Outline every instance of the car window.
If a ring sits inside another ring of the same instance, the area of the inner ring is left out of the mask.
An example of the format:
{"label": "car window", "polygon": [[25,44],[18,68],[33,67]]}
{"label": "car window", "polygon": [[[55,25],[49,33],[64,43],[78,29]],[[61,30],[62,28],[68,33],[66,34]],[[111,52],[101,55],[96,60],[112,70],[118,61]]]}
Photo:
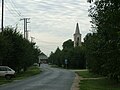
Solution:
{"label": "car window", "polygon": [[7,71],[7,68],[3,67],[2,68],[1,66],[0,71]]}
{"label": "car window", "polygon": [[6,67],[7,71],[11,71],[11,69],[7,68]]}
{"label": "car window", "polygon": [[2,68],[0,68],[0,71],[2,71]]}

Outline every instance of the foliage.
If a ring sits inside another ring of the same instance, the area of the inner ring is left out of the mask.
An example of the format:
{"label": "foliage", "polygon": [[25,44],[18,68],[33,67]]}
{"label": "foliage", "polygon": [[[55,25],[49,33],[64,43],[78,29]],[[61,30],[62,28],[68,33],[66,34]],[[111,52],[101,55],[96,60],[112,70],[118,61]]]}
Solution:
{"label": "foliage", "polygon": [[94,74],[90,72],[87,70],[83,70],[79,71],[76,71],[76,72],[80,77],[85,78],[89,78],[87,79],[92,78],[100,78],[102,76],[95,74]]}
{"label": "foliage", "polygon": [[24,71],[35,62],[39,59],[38,58],[40,51],[39,49],[35,47],[35,44],[30,42],[22,37],[22,35],[18,32],[17,31],[17,30],[11,27],[7,27],[3,29],[5,30],[4,31],[0,33],[0,62],[1,62],[0,64],[3,65],[9,66],[18,72],[22,69],[24,69]]}
{"label": "foliage", "polygon": [[63,49],[66,49],[73,48],[74,42],[70,39],[68,40],[63,43]]}
{"label": "foliage", "polygon": [[[120,31],[120,1],[118,0],[98,0],[94,1],[94,5],[92,5],[89,11],[89,16],[91,17],[92,21],[91,20],[92,28],[93,33],[87,35],[84,40],[84,44],[86,53],[87,62],[89,70],[93,72],[94,73],[100,74],[106,76],[110,78],[118,81],[120,77],[120,55],[119,57],[120,51]],[[89,1],[93,1],[94,0],[89,0]]]}
{"label": "foliage", "polygon": [[84,49],[81,47],[75,47],[74,49],[73,42],[73,41],[69,39],[70,40],[65,41],[63,44],[63,48],[61,51],[58,47],[55,52],[55,53],[52,52],[49,58],[49,62],[53,64],[58,65],[60,67],[64,67],[65,68],[66,67],[65,63],[65,59],[67,59],[67,68],[75,68],[73,69],[82,68],[80,69],[85,68],[86,68],[86,63],[85,65],[86,61],[85,59],[84,55],[85,57],[84,53]]}

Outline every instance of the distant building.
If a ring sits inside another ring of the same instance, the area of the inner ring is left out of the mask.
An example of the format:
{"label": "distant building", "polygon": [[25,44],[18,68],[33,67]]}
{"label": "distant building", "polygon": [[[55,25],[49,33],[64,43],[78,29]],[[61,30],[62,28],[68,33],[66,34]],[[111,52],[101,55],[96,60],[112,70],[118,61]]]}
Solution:
{"label": "distant building", "polygon": [[75,32],[74,37],[74,47],[79,46],[81,46],[82,45],[81,40],[81,36],[78,23],[77,23]]}
{"label": "distant building", "polygon": [[37,63],[47,63],[48,61],[48,57],[43,53],[42,52],[39,56],[39,62]]}

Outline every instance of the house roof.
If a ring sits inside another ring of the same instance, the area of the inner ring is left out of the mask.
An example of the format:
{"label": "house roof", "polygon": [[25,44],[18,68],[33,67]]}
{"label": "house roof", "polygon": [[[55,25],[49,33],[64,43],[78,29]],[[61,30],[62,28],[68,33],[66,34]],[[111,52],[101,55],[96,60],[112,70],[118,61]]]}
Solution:
{"label": "house roof", "polygon": [[43,53],[42,52],[39,56],[39,59],[48,59],[48,57]]}

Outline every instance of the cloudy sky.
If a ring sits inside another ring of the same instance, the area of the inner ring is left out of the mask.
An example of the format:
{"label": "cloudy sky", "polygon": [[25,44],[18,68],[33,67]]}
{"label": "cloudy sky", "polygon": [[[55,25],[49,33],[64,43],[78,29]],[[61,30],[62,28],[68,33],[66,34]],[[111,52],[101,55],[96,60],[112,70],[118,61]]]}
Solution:
{"label": "cloudy sky", "polygon": [[[20,21],[21,18],[30,18],[30,22],[28,25],[29,35],[29,39],[30,41],[30,37],[34,37],[34,43],[35,41],[41,50],[43,52],[48,55],[49,55],[51,51],[55,51],[57,47],[60,47],[62,50],[62,46],[63,42],[69,39],[72,39],[73,41],[73,35],[75,31],[76,24],[78,21],[79,25],[80,31],[82,35],[82,39],[84,38],[86,34],[90,32],[90,22],[89,24],[90,18],[88,17],[88,13],[89,3],[87,3],[87,0],[5,0],[5,7],[4,22],[4,26],[13,25],[11,26],[16,26],[16,24],[18,25],[18,29],[22,34],[23,32],[23,21]],[[0,0],[0,9],[1,7],[1,1],[3,0]],[[0,18],[1,16],[1,8],[0,10]]]}

